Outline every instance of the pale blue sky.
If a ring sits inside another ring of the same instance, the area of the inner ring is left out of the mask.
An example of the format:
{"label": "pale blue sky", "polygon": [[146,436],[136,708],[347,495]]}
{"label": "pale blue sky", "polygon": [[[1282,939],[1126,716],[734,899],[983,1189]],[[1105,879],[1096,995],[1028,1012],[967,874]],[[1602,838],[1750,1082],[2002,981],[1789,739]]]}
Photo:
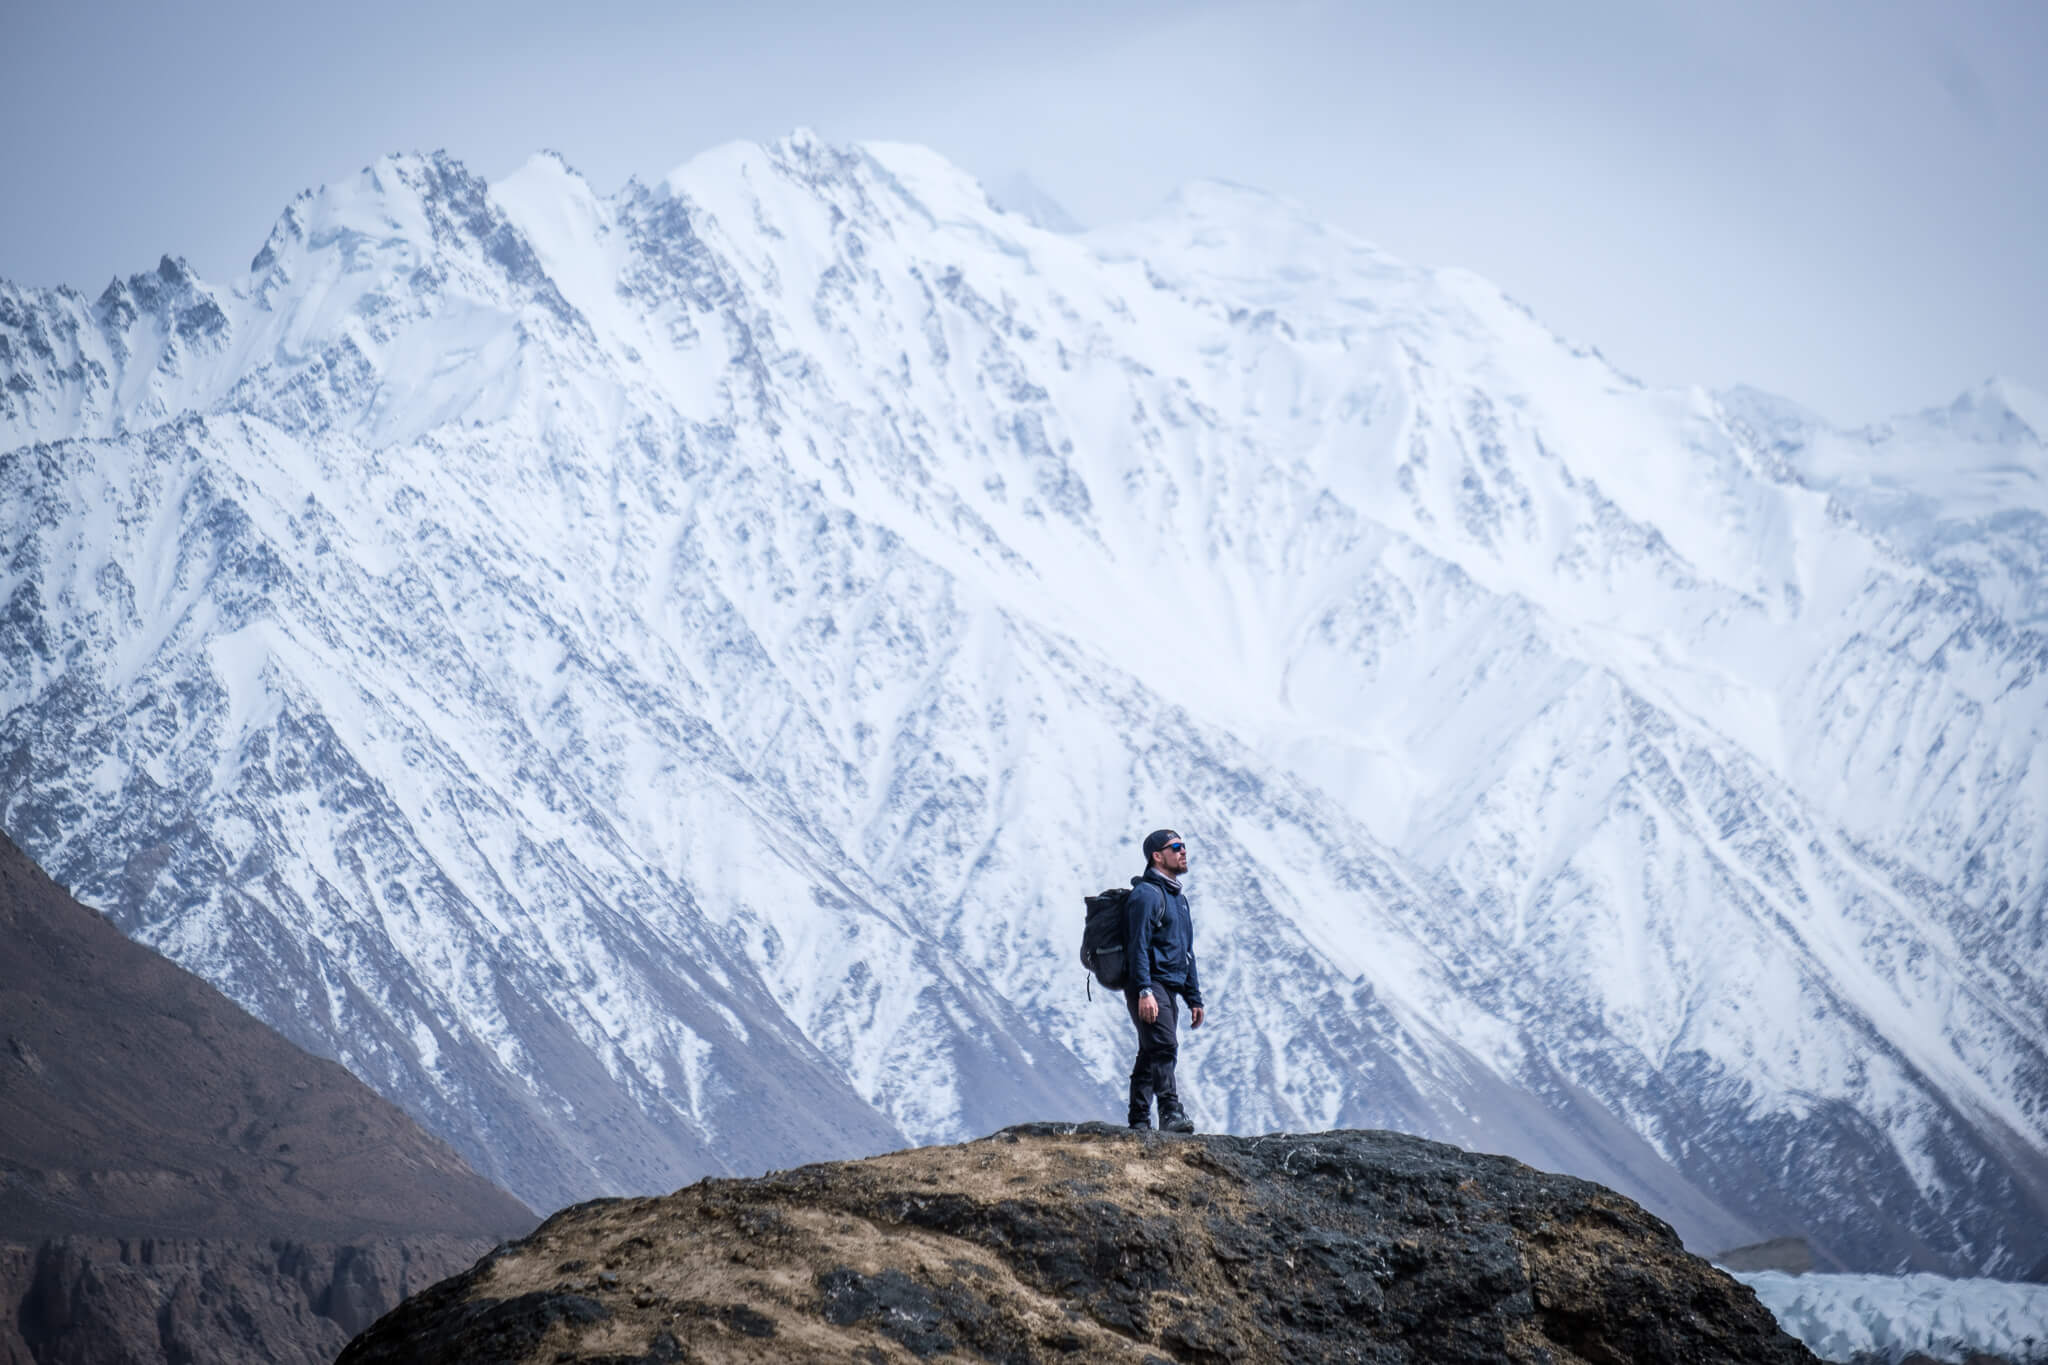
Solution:
{"label": "pale blue sky", "polygon": [[1758,384],[1851,423],[1936,403],[1996,373],[2048,390],[2048,4],[2038,0],[1673,4],[1586,0],[1352,4],[758,5],[742,10],[600,0],[582,4],[286,4],[12,0],[0,49],[0,277],[90,289],[175,252],[217,279],[243,268],[289,197],[390,151],[446,148],[490,178],[544,146],[559,150],[604,192],[731,138],[771,138],[803,124],[831,138],[923,141],[992,182],[1022,170],[1089,224],[1143,214],[1186,178],[1216,175],[1274,191],[1412,261],[1474,267],[1549,322],[1650,383]]}

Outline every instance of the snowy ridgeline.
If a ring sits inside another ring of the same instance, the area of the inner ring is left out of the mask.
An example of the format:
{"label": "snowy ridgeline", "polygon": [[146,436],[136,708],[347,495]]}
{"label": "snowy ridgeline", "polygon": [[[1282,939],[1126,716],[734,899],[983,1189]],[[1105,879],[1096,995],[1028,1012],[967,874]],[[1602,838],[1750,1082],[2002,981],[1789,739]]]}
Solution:
{"label": "snowy ridgeline", "polygon": [[1954,1279],[1928,1274],[1896,1276],[1832,1274],[1791,1275],[1777,1270],[1736,1274],[1776,1316],[1781,1326],[1826,1361],[1877,1359],[1894,1362],[1916,1353],[1958,1363],[1982,1352],[2014,1362],[2048,1361],[2048,1284],[2025,1284],[1986,1279]]}
{"label": "snowy ridgeline", "polygon": [[1131,1042],[1121,1006],[1085,995],[1074,954],[1081,895],[1128,873],[1140,832],[1169,822],[1194,841],[1202,975],[1217,1010],[1181,1052],[1181,1089],[1202,1126],[1242,1133],[1394,1127],[1601,1181],[1643,1202],[1698,1247],[1739,1247],[1796,1227],[1826,1268],[2027,1277],[2048,1255],[2048,399],[2002,382],[1874,430],[1842,433],[1768,394],[1645,390],[1469,273],[1412,267],[1252,190],[1196,184],[1144,222],[1065,234],[997,208],[974,180],[918,147],[831,147],[807,135],[707,152],[660,181],[603,194],[548,155],[492,185],[448,157],[395,157],[289,205],[245,274],[209,283],[173,259],[97,294],[0,288],[0,825],[76,894],[314,1051],[340,1060],[536,1207],[982,1134],[1028,1119],[1118,1113]]}

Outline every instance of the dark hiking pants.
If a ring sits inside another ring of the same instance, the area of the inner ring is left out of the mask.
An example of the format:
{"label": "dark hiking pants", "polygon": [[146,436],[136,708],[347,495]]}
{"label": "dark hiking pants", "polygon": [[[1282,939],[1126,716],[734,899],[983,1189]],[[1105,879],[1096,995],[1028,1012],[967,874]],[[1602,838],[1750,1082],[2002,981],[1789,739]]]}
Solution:
{"label": "dark hiking pants", "polygon": [[1175,1076],[1180,995],[1173,988],[1155,983],[1150,989],[1158,1005],[1157,1018],[1149,1025],[1138,1016],[1139,992],[1126,990],[1127,1007],[1138,1036],[1138,1052],[1130,1077],[1128,1120],[1133,1123],[1149,1122],[1154,1098],[1159,1099],[1162,1119],[1179,1108]]}

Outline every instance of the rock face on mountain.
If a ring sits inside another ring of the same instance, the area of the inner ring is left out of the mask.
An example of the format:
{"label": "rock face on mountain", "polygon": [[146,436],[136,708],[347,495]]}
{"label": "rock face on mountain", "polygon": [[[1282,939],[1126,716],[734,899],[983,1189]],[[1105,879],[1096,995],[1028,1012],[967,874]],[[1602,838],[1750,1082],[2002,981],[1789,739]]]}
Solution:
{"label": "rock face on mountain", "polygon": [[358,1238],[340,1242],[213,1238],[48,1238],[35,1243],[0,1243],[0,1365],[327,1365],[350,1337],[413,1292],[466,1268],[492,1245],[486,1238],[429,1234]]}
{"label": "rock face on mountain", "polygon": [[553,156],[489,184],[446,155],[391,157],[289,205],[243,275],[207,282],[174,259],[94,293],[0,287],[0,822],[68,886],[312,1052],[334,1057],[535,1207],[983,1134],[1027,1118],[1114,1115],[1130,1053],[1122,1009],[1084,993],[1074,951],[1081,897],[1135,870],[1134,838],[1162,824],[1187,834],[1210,1023],[1182,1051],[1183,1096],[1212,1130],[1398,1128],[1588,1176],[1642,1200],[1702,1251],[1803,1236],[1820,1268],[2026,1275],[2048,1249],[2048,404],[2006,383],[1875,431],[1841,432],[1767,395],[1647,390],[1466,272],[1413,266],[1243,187],[1195,184],[1147,221],[1068,235],[1033,227],[928,150],[800,137],[708,151],[664,178],[601,193]]}
{"label": "rock face on mountain", "polygon": [[410,1300],[349,1345],[337,1365],[428,1365],[472,1361],[876,1361],[933,1358],[997,1361],[1371,1362],[1734,1363],[1812,1361],[1744,1287],[1684,1250],[1668,1227],[1606,1188],[1396,1133],[1370,1132],[1181,1139],[1106,1127],[1039,1124],[1013,1128],[980,1141],[738,1180],[708,1180],[665,1198],[599,1201],[560,1212],[530,1236]]}
{"label": "rock face on mountain", "polygon": [[531,1226],[532,1214],[336,1064],[309,1056],[162,956],[133,942],[51,882],[9,840],[0,843],[0,1361],[326,1361],[352,1333],[409,1292],[464,1267],[498,1238]]}

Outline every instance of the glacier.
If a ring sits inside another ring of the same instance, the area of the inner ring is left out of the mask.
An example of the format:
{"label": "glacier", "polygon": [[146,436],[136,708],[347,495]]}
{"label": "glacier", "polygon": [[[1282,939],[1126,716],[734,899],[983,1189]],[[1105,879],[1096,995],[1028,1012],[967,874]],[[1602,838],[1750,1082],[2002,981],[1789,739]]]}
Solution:
{"label": "glacier", "polygon": [[1776,1316],[1780,1325],[1825,1361],[1901,1361],[1915,1354],[1931,1360],[1961,1362],[1988,1356],[2023,1364],[2048,1359],[2048,1284],[2026,1284],[1987,1280],[1956,1280],[1925,1273],[1896,1276],[1837,1274],[1795,1275],[1766,1271],[1736,1274]]}
{"label": "glacier", "polygon": [[606,196],[551,154],[490,185],[444,154],[390,157],[289,205],[242,278],[207,283],[176,258],[87,295],[0,285],[0,825],[79,896],[313,1051],[337,1058],[535,1206],[981,1133],[1015,1120],[1115,1114],[1130,1050],[1120,1003],[1088,997],[1075,956],[1082,896],[1135,872],[1144,829],[1185,833],[1211,1022],[1183,1047],[1182,1086],[1198,1123],[1239,1132],[1389,1125],[1600,1179],[1646,1202],[1701,1251],[1800,1234],[1826,1269],[2048,1278],[2048,586],[2048,404],[2005,380],[1876,430],[1844,432],[1767,393],[1646,389],[1467,271],[1413,267],[1256,190],[1199,182],[1140,223],[1046,232],[924,148],[832,145],[803,132],[769,145],[731,144]]}

